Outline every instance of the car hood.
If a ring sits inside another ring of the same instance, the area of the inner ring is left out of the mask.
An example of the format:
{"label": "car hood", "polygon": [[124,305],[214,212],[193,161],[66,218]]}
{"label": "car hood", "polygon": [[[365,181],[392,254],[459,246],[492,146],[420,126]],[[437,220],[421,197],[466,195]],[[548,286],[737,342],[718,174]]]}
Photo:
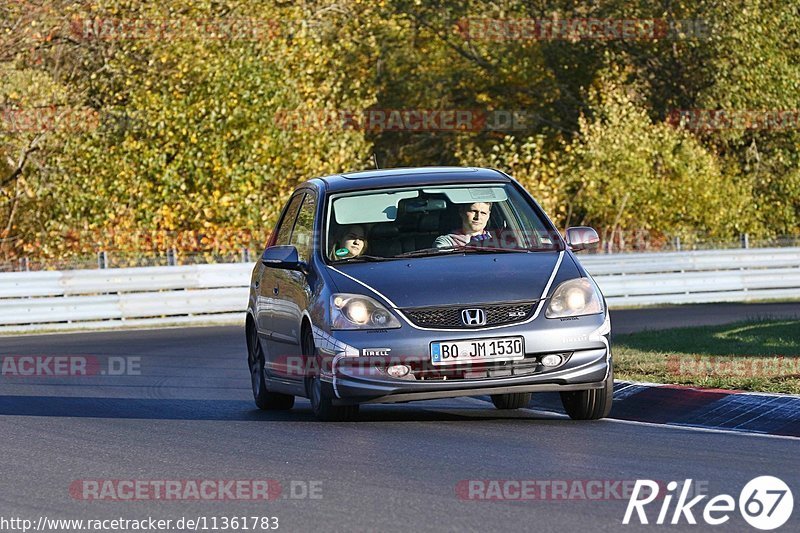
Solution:
{"label": "car hood", "polygon": [[[365,286],[389,300],[390,305],[400,308],[443,305],[470,304],[484,304],[494,302],[518,300],[536,300],[540,298],[559,260],[559,252],[534,252],[530,253],[480,254],[454,255],[370,263],[353,263],[327,267],[338,291],[365,294]],[[558,278],[580,276],[573,262],[563,258]]]}

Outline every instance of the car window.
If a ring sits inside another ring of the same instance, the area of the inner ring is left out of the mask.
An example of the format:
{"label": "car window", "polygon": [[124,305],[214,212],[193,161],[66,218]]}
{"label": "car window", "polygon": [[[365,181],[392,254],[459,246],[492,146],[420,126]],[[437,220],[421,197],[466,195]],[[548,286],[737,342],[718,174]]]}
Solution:
{"label": "car window", "polygon": [[[555,229],[513,184],[485,183],[487,184],[427,186],[358,191],[332,195],[329,206],[326,238],[328,257],[332,262],[420,257],[462,250],[472,253],[486,252],[491,253],[558,250],[560,241]],[[348,234],[361,237],[347,239]]]}
{"label": "car window", "polygon": [[290,244],[290,239],[291,235],[300,205],[303,199],[304,193],[299,193],[292,197],[283,217],[276,230],[277,235],[273,245],[286,245]]}
{"label": "car window", "polygon": [[291,236],[290,243],[296,247],[298,251],[298,256],[301,261],[308,262],[312,252],[314,219],[316,210],[316,199],[313,193],[308,192],[306,195],[301,207]]}

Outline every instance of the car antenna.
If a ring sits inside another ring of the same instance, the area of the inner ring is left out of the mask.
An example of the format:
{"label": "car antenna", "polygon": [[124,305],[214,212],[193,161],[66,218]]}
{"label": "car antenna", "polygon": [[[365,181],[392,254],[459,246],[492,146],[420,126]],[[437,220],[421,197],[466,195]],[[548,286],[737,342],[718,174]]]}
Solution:
{"label": "car antenna", "polygon": [[379,166],[376,152],[373,152],[372,157],[373,155],[373,161],[376,169],[380,169],[380,166]]}

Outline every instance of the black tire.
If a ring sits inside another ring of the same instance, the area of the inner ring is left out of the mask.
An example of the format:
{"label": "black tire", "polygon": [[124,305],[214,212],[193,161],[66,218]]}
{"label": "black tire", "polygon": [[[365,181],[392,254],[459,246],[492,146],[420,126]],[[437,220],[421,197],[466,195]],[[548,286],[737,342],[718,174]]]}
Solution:
{"label": "black tire", "polygon": [[[330,386],[322,382],[318,373],[307,379],[307,386],[308,396],[311,402],[313,412],[316,418],[321,421],[349,421],[357,419],[359,409],[359,405],[333,405],[333,394]],[[302,346],[303,354],[307,356],[316,356],[316,349],[314,344],[313,335],[308,327],[303,329],[302,340]]]}
{"label": "black tire", "polygon": [[252,391],[255,403],[258,408],[264,410],[288,410],[292,408],[295,400],[294,396],[278,393],[268,391],[266,386],[265,373],[265,358],[263,350],[257,336],[256,328],[252,324],[248,324],[247,330],[248,365],[250,370]]}
{"label": "black tire", "polygon": [[562,392],[560,393],[562,404],[567,414],[574,420],[595,420],[607,417],[610,413],[613,401],[613,366],[610,366],[608,375],[603,388],[578,391]]}
{"label": "black tire", "polygon": [[491,395],[491,400],[495,407],[502,410],[523,408],[527,406],[530,402],[532,395],[531,393],[509,393],[507,394],[503,394]]}

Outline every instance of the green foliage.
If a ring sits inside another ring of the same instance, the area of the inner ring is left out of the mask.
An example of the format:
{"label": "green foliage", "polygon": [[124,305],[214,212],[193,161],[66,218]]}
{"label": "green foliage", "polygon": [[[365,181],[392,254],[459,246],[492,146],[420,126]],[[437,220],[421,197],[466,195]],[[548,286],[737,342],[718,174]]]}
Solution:
{"label": "green foliage", "polygon": [[[244,10],[248,4],[225,6],[231,13],[205,2],[188,2],[178,8],[106,2],[104,6],[93,5],[93,16],[102,21],[116,21],[207,20],[220,27],[275,32],[268,38],[217,39],[199,35],[171,40],[126,38],[112,34],[61,52],[83,58],[83,74],[73,80],[100,116],[99,126],[52,133],[51,143],[59,148],[47,162],[61,177],[39,192],[35,227],[43,229],[24,251],[28,253],[58,254],[64,235],[75,230],[95,238],[73,239],[83,244],[74,252],[87,252],[98,246],[125,247],[124,230],[201,231],[212,233],[222,228],[246,228],[256,233],[273,223],[287,194],[299,181],[319,175],[359,168],[368,162],[370,150],[361,132],[286,126],[275,118],[283,113],[298,118],[326,109],[365,108],[372,100],[370,88],[348,87],[347,80],[357,80],[368,66],[357,54],[359,47],[336,38],[337,32],[354,32],[357,20],[347,17],[329,21],[330,29],[315,25],[315,13],[298,8],[262,8],[257,19]],[[115,238],[103,239],[102,230],[113,226]],[[246,242],[221,242],[219,246],[235,249]]]}
{"label": "green foliage", "polygon": [[571,148],[568,144],[555,149],[547,149],[545,135],[536,135],[519,141],[513,136],[507,136],[500,142],[494,145],[488,153],[483,152],[473,144],[465,144],[457,154],[460,159],[472,165],[501,169],[511,175],[525,187],[536,199],[544,209],[557,223],[561,223],[567,218],[569,205],[568,184],[565,159]]}
{"label": "green foliage", "polygon": [[715,157],[688,133],[665,123],[652,123],[645,110],[638,106],[622,88],[610,83],[597,91],[593,97],[593,119],[581,118],[580,133],[572,143],[566,177],[574,208],[575,220],[566,221],[567,225],[577,223],[597,226],[607,231],[645,229],[688,237],[696,228],[702,228],[714,237],[731,238],[734,233],[752,230],[748,220],[748,191],[722,174]]}
{"label": "green foliage", "polygon": [[[314,176],[369,167],[374,150],[382,166],[445,164],[486,165],[508,171],[527,187],[559,224],[594,224],[609,239],[615,231],[639,229],[685,237],[697,232],[726,239],[747,231],[755,237],[799,232],[800,224],[800,125],[781,129],[728,128],[696,131],[667,121],[675,110],[701,108],[738,112],[800,110],[799,18],[795,4],[777,0],[677,3],[658,6],[617,1],[580,5],[565,1],[448,2],[443,0],[331,1],[170,0],[154,3],[122,0],[68,1],[20,0],[0,5],[0,218],[0,261],[22,255],[45,258],[91,253],[100,247],[131,251],[169,246],[224,253],[263,242],[288,194],[298,182]],[[708,34],[695,37],[670,34],[653,39],[539,39],[487,38],[464,31],[472,20],[589,19],[654,19],[704,22]],[[348,127],[336,118],[341,111],[358,112],[369,109],[524,111],[530,119],[524,129],[493,131],[374,131]],[[9,109],[35,117],[25,129],[9,124]]]}

